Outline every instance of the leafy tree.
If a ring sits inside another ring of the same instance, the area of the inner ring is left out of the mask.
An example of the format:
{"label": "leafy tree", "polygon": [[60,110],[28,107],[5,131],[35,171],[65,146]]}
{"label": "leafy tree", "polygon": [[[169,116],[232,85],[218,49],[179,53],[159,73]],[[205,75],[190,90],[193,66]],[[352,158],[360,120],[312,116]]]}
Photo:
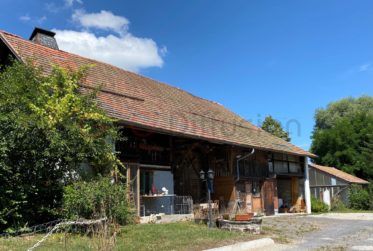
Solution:
{"label": "leafy tree", "polygon": [[373,97],[364,96],[356,99],[351,98],[343,99],[339,101],[329,104],[326,109],[317,110],[315,116],[316,121],[312,137],[313,141],[310,150],[319,156],[316,160],[317,163],[330,166],[334,166],[362,178],[369,179],[373,179],[373,101]]}
{"label": "leafy tree", "polygon": [[285,131],[282,127],[281,123],[275,119],[271,116],[267,116],[263,122],[261,126],[262,129],[272,134],[273,135],[283,139],[289,142],[291,140],[289,136],[289,133]]}
{"label": "leafy tree", "polygon": [[84,78],[85,69],[74,72],[56,68],[47,76],[39,69],[35,69],[31,62],[27,63],[16,62],[0,71],[0,231],[10,227],[15,227],[28,223],[29,225],[55,219],[60,213],[64,185],[77,178],[83,163],[89,164],[94,172],[104,174],[117,167],[119,163],[113,150],[110,140],[115,140],[119,138],[114,121],[106,115],[98,106],[95,101],[97,91],[82,92],[77,84]]}

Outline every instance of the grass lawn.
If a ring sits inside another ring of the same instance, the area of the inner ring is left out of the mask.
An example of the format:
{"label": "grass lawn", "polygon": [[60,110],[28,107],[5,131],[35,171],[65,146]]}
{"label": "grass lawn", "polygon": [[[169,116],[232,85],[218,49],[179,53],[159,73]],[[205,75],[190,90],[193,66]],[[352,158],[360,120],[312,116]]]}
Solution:
{"label": "grass lawn", "polygon": [[[115,250],[127,250],[125,251],[136,250],[198,250],[232,244],[238,241],[242,241],[255,239],[263,237],[262,235],[254,235],[246,233],[229,232],[217,229],[209,229],[204,225],[187,222],[185,223],[155,224],[148,224],[125,226],[117,237]],[[54,234],[36,250],[52,250],[50,251],[59,250],[79,251],[88,250],[97,250],[97,240],[85,236],[73,235],[67,235],[66,239],[64,234]],[[22,237],[0,238],[0,250],[7,250],[11,251],[26,250],[44,236],[42,234],[30,237]]]}

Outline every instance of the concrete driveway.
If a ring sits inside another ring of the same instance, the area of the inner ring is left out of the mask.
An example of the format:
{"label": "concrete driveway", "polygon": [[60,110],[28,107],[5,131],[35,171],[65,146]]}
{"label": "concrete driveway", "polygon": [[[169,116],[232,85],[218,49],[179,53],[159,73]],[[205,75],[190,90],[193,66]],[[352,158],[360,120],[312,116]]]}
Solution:
{"label": "concrete driveway", "polygon": [[266,218],[263,223],[263,228],[264,232],[272,237],[275,241],[276,245],[262,250],[289,250],[293,251],[304,250],[333,250],[337,251],[348,250],[373,250],[373,214],[365,213],[329,213],[327,214],[304,216],[283,216],[270,218]]}

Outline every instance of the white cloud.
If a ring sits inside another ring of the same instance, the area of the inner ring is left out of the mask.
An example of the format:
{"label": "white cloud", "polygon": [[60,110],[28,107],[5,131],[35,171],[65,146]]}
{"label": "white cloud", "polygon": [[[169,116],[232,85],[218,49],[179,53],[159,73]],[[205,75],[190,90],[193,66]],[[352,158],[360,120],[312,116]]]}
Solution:
{"label": "white cloud", "polygon": [[22,16],[21,16],[18,18],[22,21],[27,22],[31,20],[30,16],[27,14]]}
{"label": "white cloud", "polygon": [[83,5],[83,1],[81,0],[63,0],[63,3],[57,2],[59,3],[53,2],[46,2],[44,5],[44,7],[48,12],[56,14],[57,13],[63,10],[65,10],[69,9],[73,7],[75,3],[82,5]]}
{"label": "white cloud", "polygon": [[[162,67],[164,62],[163,59],[167,52],[166,46],[159,48],[154,40],[147,38],[137,37],[129,32],[129,20],[122,16],[115,15],[111,12],[103,10],[97,13],[87,13],[83,10],[73,12],[72,19],[81,26],[82,30],[63,30],[55,29],[52,31],[56,32],[56,38],[60,49],[76,54],[108,63],[119,67],[125,69],[133,71],[138,71],[144,68],[153,67]],[[108,35],[96,35],[90,28],[107,31]]]}
{"label": "white cloud", "polygon": [[368,64],[364,64],[359,67],[359,71],[362,72],[369,70],[371,65],[370,63],[366,63]]}
{"label": "white cloud", "polygon": [[57,6],[54,2],[49,2],[51,3],[45,3],[44,8],[45,6],[45,8],[48,12],[56,14],[57,13],[61,10],[61,7]]}
{"label": "white cloud", "polygon": [[46,21],[47,19],[47,17],[46,16],[38,17],[30,17],[27,13],[26,15],[20,16],[19,19],[20,20],[23,22],[30,22],[34,24],[40,25]]}
{"label": "white cloud", "polygon": [[121,68],[133,71],[138,71],[143,68],[152,67],[162,67],[163,63],[162,52],[166,49],[159,49],[153,39],[136,37],[129,33],[122,36],[109,35],[105,36],[97,36],[91,32],[85,31],[59,30],[55,29],[57,41],[60,49],[73,53],[115,65]]}
{"label": "white cloud", "polygon": [[64,0],[65,4],[66,7],[70,7],[73,6],[73,5],[75,2],[81,4],[83,4],[82,0]]}
{"label": "white cloud", "polygon": [[45,16],[41,16],[43,17],[38,18],[34,21],[36,21],[36,23],[40,24],[44,23],[47,19],[47,17]]}
{"label": "white cloud", "polygon": [[102,10],[98,13],[87,13],[83,10],[76,10],[72,16],[73,21],[79,23],[82,27],[87,28],[95,28],[105,30],[114,31],[120,34],[126,33],[128,29],[129,23],[128,19],[122,16],[118,16],[109,11]]}

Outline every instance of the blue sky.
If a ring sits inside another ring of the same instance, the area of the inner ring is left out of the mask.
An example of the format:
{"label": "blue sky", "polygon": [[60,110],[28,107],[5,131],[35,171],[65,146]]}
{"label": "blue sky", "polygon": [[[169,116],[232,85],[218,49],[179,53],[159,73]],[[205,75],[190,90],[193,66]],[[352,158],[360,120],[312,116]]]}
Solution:
{"label": "blue sky", "polygon": [[[0,15],[0,29],[28,38],[34,26],[57,30],[63,49],[100,59],[181,88],[201,97],[218,102],[256,124],[270,114],[285,125],[290,122],[290,131],[293,143],[307,149],[311,142],[310,138],[314,122],[313,116],[316,109],[324,107],[330,102],[348,96],[373,95],[373,0],[347,1],[343,0],[283,1],[258,1],[174,0],[99,1],[77,0],[44,1],[38,0],[2,0],[0,4],[2,11]],[[103,49],[105,57],[95,55],[95,51]],[[300,124],[300,135],[296,129],[296,122]],[[117,55],[116,51],[123,51],[123,55]]]}

